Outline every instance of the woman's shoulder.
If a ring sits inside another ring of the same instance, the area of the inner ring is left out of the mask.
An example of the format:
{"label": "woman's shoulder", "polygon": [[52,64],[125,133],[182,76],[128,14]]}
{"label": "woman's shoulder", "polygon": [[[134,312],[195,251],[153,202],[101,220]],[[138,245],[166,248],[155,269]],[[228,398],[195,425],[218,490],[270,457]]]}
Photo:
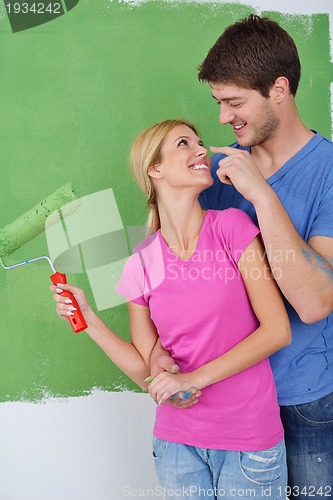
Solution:
{"label": "woman's shoulder", "polygon": [[207,211],[212,221],[227,223],[239,222],[241,221],[253,223],[249,215],[243,210],[238,208],[231,207],[226,209],[220,210],[211,209]]}
{"label": "woman's shoulder", "polygon": [[241,249],[243,251],[244,249],[254,237],[258,235],[260,231],[246,212],[237,208],[230,208],[223,210],[209,210],[209,217],[211,217],[211,232],[215,235],[219,235],[228,247],[237,251]]}
{"label": "woman's shoulder", "polygon": [[138,266],[144,269],[153,269],[157,266],[163,266],[163,253],[159,234],[161,230],[158,230],[140,242],[139,244],[134,247],[132,254],[128,259],[129,265],[132,266]]}
{"label": "woman's shoulder", "polygon": [[156,231],[148,236],[140,242],[133,248],[132,255],[143,252],[146,248],[147,249],[151,248],[159,239],[158,234],[159,231]]}

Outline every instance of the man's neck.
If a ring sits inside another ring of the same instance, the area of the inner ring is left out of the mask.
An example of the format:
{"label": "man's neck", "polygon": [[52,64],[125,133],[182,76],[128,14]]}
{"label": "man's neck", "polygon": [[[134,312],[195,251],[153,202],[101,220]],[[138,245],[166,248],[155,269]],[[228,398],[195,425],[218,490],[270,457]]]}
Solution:
{"label": "man's neck", "polygon": [[261,173],[265,178],[269,178],[275,173],[296,154],[310,141],[314,134],[310,129],[308,129],[298,118],[291,127],[289,123],[287,127],[281,126],[275,137],[264,143],[251,148],[251,153]]}

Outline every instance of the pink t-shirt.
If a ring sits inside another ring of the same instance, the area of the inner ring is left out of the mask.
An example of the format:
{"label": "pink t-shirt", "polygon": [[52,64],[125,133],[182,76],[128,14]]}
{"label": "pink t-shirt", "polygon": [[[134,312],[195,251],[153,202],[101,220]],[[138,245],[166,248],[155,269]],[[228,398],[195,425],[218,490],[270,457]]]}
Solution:
{"label": "pink t-shirt", "polygon": [[[242,278],[238,270],[237,263],[242,253],[259,232],[248,215],[238,209],[231,208],[223,211],[207,210],[195,251],[189,260],[180,259],[167,245],[159,231],[140,244],[126,263],[117,291],[129,300],[150,308],[150,313],[164,347],[169,351],[182,372],[189,372],[221,355],[252,333],[258,326],[258,321],[251,307]],[[269,362],[265,359],[247,370],[204,388],[197,404],[187,409],[178,409],[166,403],[157,408],[153,434],[160,439],[204,448],[249,451],[265,449],[276,445],[283,437],[283,430],[279,415],[275,386]]]}

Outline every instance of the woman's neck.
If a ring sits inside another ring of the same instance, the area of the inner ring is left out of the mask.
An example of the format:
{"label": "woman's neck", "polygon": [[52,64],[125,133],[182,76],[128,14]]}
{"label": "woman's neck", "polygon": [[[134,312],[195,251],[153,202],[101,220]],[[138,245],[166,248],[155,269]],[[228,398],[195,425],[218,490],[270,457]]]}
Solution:
{"label": "woman's neck", "polygon": [[169,198],[165,204],[163,200],[159,200],[158,206],[161,225],[161,234],[168,245],[174,252],[185,260],[191,257],[196,248],[197,242],[204,218],[205,212],[200,205],[197,197],[190,200],[183,198],[171,200]]}

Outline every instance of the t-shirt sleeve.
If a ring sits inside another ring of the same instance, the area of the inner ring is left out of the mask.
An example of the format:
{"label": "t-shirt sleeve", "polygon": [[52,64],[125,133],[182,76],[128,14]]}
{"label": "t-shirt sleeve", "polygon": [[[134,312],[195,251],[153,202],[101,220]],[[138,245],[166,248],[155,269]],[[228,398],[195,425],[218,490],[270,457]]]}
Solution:
{"label": "t-shirt sleeve", "polygon": [[121,295],[125,297],[127,301],[131,301],[144,306],[148,306],[148,304],[144,297],[145,283],[145,271],[143,263],[140,257],[140,253],[134,253],[127,261],[125,265],[120,279],[116,287],[116,292]]}
{"label": "t-shirt sleeve", "polygon": [[149,306],[150,297],[152,292],[163,283],[165,276],[165,270],[163,254],[158,233],[154,233],[152,236],[143,241],[134,249],[133,254],[127,261],[124,267],[121,278],[116,288],[116,292],[125,297],[127,301],[131,301],[140,305]]}
{"label": "t-shirt sleeve", "polygon": [[253,240],[260,232],[259,228],[254,223],[248,214],[242,210],[234,208],[231,208],[224,211],[223,213],[221,229],[225,238],[225,242],[234,261],[237,263],[244,251]]}
{"label": "t-shirt sleeve", "polygon": [[321,201],[319,205],[317,213],[312,225],[309,237],[316,236],[320,236],[333,237],[333,180],[329,185],[325,187],[325,191],[323,193]]}

